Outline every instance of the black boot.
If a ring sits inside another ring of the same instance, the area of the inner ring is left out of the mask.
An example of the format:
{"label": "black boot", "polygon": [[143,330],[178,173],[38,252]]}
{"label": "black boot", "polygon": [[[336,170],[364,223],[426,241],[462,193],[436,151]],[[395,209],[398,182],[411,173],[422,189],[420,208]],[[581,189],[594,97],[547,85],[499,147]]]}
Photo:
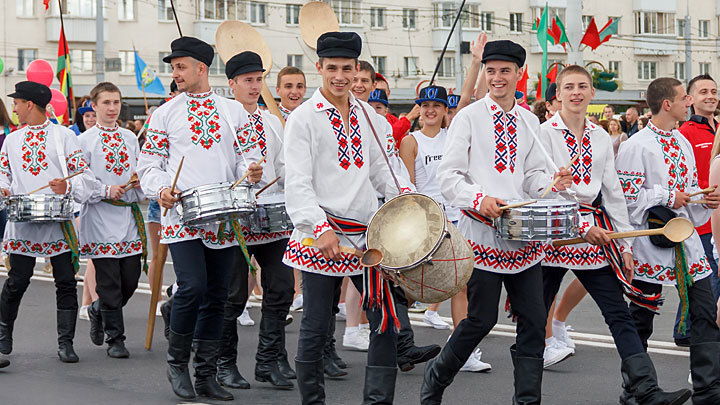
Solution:
{"label": "black boot", "polygon": [[397,362],[398,366],[402,372],[407,372],[414,369],[415,365],[428,361],[438,355],[441,351],[441,347],[435,344],[421,347],[415,346],[414,339],[414,334],[410,322],[406,303],[401,300],[396,300],[396,313],[401,326],[398,336],[397,343]]}
{"label": "black boot", "polygon": [[295,361],[298,387],[301,395],[301,405],[325,405],[324,377],[323,373],[324,363],[323,359],[308,362],[296,360]]}
{"label": "black boot", "polygon": [[192,332],[188,334],[184,335],[177,334],[170,329],[168,340],[168,349],[167,360],[168,364],[167,375],[168,379],[172,386],[173,391],[179,398],[187,400],[194,399],[196,396],[190,376],[188,366],[190,357],[193,334]]}
{"label": "black boot", "polygon": [[365,382],[363,396],[363,405],[367,405],[380,404],[389,405],[393,404],[396,379],[397,375],[397,367],[392,367],[366,366]]}
{"label": "black boot", "polygon": [[514,382],[515,390],[513,400],[513,405],[522,405],[541,404],[541,399],[542,378],[543,370],[543,358],[522,357],[511,354],[514,366]]}
{"label": "black boot", "polygon": [[233,395],[219,385],[216,379],[217,369],[217,361],[218,353],[221,341],[196,340],[192,342],[195,346],[195,355],[193,365],[195,372],[195,390],[199,396],[207,397],[211,399],[229,401],[234,399]]}
{"label": "black boot", "polygon": [[250,385],[248,381],[242,377],[237,367],[237,347],[238,343],[237,322],[235,318],[228,320],[224,320],[223,325],[223,330],[222,343],[218,354],[217,365],[217,380],[220,385],[230,388],[239,389],[250,389]]}
{"label": "black boot", "polygon": [[294,386],[292,382],[280,373],[277,360],[279,355],[278,348],[282,339],[281,334],[285,326],[285,318],[274,317],[270,314],[263,314],[260,322],[258,346],[256,357],[255,375],[255,379],[260,382],[270,382],[273,386],[284,389],[292,389]]}
{"label": "black boot", "polygon": [[290,379],[296,379],[296,374],[289,363],[288,358],[287,352],[285,346],[285,338],[286,334],[285,332],[285,328],[282,328],[281,333],[281,341],[279,345],[279,353],[277,361],[280,372],[285,378]]}
{"label": "black boot", "polygon": [[441,352],[441,346],[434,344],[420,347],[414,346],[402,354],[398,354],[397,360],[398,366],[404,373],[411,370],[418,364],[431,360]]}
{"label": "black boot", "polygon": [[79,359],[73,348],[73,340],[75,332],[77,317],[77,309],[62,310],[58,309],[57,314],[58,351],[58,355],[61,361],[65,363],[75,363],[79,361]]}
{"label": "black boot", "polygon": [[121,308],[117,310],[101,310],[104,331],[107,335],[106,342],[108,344],[107,355],[112,358],[128,358],[130,355],[124,344],[125,339],[123,313]]}
{"label": "black boot", "polygon": [[103,346],[104,335],[103,324],[101,312],[98,299],[89,306],[88,311],[88,315],[90,323],[90,338],[93,344],[99,346]]}
{"label": "black boot", "polygon": [[170,326],[170,317],[172,305],[172,297],[170,299],[164,302],[161,306],[160,310],[161,314],[164,324],[164,335],[167,340],[169,338]]}
{"label": "black boot", "polygon": [[692,403],[698,405],[703,405],[720,404],[720,342],[706,342],[708,343],[695,344],[690,347],[690,361],[693,386]]}
{"label": "black boot", "polygon": [[338,378],[347,375],[347,371],[342,370],[348,366],[339,356],[336,351],[335,344],[336,340],[334,335],[336,327],[336,318],[333,314],[331,318],[326,342],[323,353],[324,367],[324,373],[331,378]]}
{"label": "black boot", "polygon": [[10,362],[6,359],[0,359],[0,368],[4,368],[10,365]]}
{"label": "black boot", "polygon": [[0,321],[0,353],[7,355],[12,352],[13,339],[12,335],[13,333],[14,321],[4,322]]}
{"label": "black boot", "polygon": [[459,359],[452,350],[450,346],[446,344],[438,356],[428,362],[425,368],[424,377],[421,392],[421,405],[440,405],[442,402],[442,396],[445,388],[451,384],[455,376],[465,363]]}
{"label": "black boot", "polygon": [[629,399],[624,396],[620,398],[621,404],[631,404],[636,403],[642,405],[648,404],[671,405],[677,405],[682,404],[688,400],[691,395],[691,391],[687,389],[683,389],[673,392],[665,392],[657,385],[657,375],[653,364],[647,353],[638,353],[627,358],[622,361],[621,370],[625,389],[629,395]]}

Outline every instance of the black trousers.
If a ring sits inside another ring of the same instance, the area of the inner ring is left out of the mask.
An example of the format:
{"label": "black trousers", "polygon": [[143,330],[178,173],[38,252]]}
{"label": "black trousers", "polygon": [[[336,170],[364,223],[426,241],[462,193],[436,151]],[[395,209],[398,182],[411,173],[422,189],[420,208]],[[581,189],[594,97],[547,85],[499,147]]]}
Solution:
{"label": "black trousers", "polygon": [[[343,277],[330,276],[308,272],[302,272],[303,280],[303,310],[298,343],[297,360],[311,362],[322,358],[329,328],[334,304],[339,296]],[[382,313],[378,310],[368,310],[366,312],[370,325],[370,343],[368,351],[368,366],[396,367],[396,347],[397,335],[392,326],[388,327],[386,332],[380,334],[376,332],[380,325]],[[350,276],[350,279],[361,294],[363,290],[362,275]]]}
{"label": "black trousers", "polygon": [[[0,319],[4,322],[14,322],[17,317],[19,306],[22,298],[30,283],[36,261],[35,257],[16,254],[9,254],[11,270],[0,294]],[[77,310],[78,306],[77,293],[77,283],[75,279],[75,271],[72,264],[70,251],[49,258],[52,265],[56,291],[56,303],[57,309],[70,310]]]}
{"label": "black trousers", "polygon": [[195,339],[208,340],[217,340],[221,339],[224,306],[227,298],[230,270],[235,266],[239,249],[237,246],[220,249],[211,249],[206,246],[198,239],[169,244],[169,249],[172,256],[178,287],[177,291],[173,296],[173,302],[170,320],[170,326],[173,332],[183,335],[193,333]]}
{"label": "black trousers", "polygon": [[[606,323],[609,327],[621,360],[644,351],[640,338],[627,304],[624,299],[622,288],[614,272],[608,265],[600,269],[592,270],[573,270],[574,274],[583,285],[600,309]],[[568,269],[559,267],[543,266],[543,285],[545,308],[549,311],[560,287],[562,280]]]}
{"label": "black trousers", "polygon": [[447,343],[462,362],[466,361],[476,347],[495,325],[498,319],[498,310],[502,286],[504,283],[514,313],[518,318],[517,323],[516,352],[518,357],[542,358],[545,346],[545,329],[547,314],[543,301],[542,286],[542,270],[539,263],[517,274],[500,274],[478,269],[474,270],[467,285],[468,305],[468,316],[460,322]]}
{"label": "black trousers", "polygon": [[[695,281],[688,290],[689,304],[689,314],[692,325],[690,332],[690,338],[691,344],[695,344],[720,341],[720,330],[715,322],[716,318],[717,307],[711,287],[711,277],[706,277],[701,280]],[[647,349],[647,342],[653,332],[653,323],[655,314],[649,310],[632,303],[630,309],[643,345]],[[633,280],[632,284],[648,295],[662,292],[662,285],[639,280]]]}
{"label": "black trousers", "polygon": [[99,297],[101,310],[118,310],[125,306],[133,294],[137,287],[141,271],[141,254],[119,258],[100,258],[92,259],[96,270],[96,291]]}

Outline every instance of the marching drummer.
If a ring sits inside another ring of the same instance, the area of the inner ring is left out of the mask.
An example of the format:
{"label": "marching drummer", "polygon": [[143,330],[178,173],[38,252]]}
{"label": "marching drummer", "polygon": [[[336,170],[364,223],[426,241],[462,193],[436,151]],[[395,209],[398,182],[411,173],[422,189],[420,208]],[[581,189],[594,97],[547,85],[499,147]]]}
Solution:
{"label": "marching drummer", "polygon": [[[80,203],[86,201],[92,192],[94,176],[88,167],[75,135],[70,129],[49,122],[44,111],[51,98],[50,88],[36,82],[24,81],[15,84],[15,92],[8,96],[14,99],[14,110],[20,122],[26,126],[8,135],[0,151],[0,186],[3,196],[25,194],[49,184],[49,188],[37,191],[41,194],[63,195]],[[70,216],[69,220],[57,223],[8,222],[3,240],[3,252],[9,255],[11,267],[0,297],[0,353],[9,354],[12,350],[14,325],[22,297],[29,285],[37,257],[49,258],[53,268],[56,290],[58,346],[58,356],[62,362],[73,363],[79,360],[73,346],[78,307],[75,275],[79,267],[77,236]],[[40,210],[48,210],[44,205]]]}
{"label": "marching drummer", "polygon": [[281,101],[278,107],[284,119],[287,120],[288,116],[302,103],[306,92],[306,81],[305,76],[302,70],[293,66],[286,66],[277,73],[276,92]]}
{"label": "marching drummer", "polygon": [[[454,119],[437,173],[442,194],[451,205],[465,210],[458,228],[469,240],[475,254],[475,268],[468,284],[468,317],[460,322],[440,355],[427,364],[421,394],[422,404],[440,404],[443,392],[483,338],[497,322],[499,301],[502,284],[506,287],[513,313],[518,319],[518,337],[510,352],[515,366],[515,398],[518,403],[540,403],[546,311],[543,306],[541,261],[544,255],[541,242],[508,241],[497,238],[490,221],[500,215],[500,205],[506,204],[506,199],[520,199],[527,194],[536,198],[553,180],[546,170],[544,160],[533,134],[539,132],[539,122],[533,114],[516,104],[514,95],[525,61],[525,50],[513,41],[502,40],[486,43],[482,57],[490,90],[488,95],[458,112]],[[553,176],[560,177],[556,187],[562,190],[571,183],[570,173],[562,168]]]}
{"label": "marching drummer", "polygon": [[[216,362],[222,336],[223,313],[230,273],[237,265],[236,260],[245,260],[236,247],[243,234],[234,232],[235,224],[190,227],[183,224],[174,206],[179,200],[177,196],[181,191],[204,185],[233,182],[249,170],[249,181],[256,182],[261,179],[262,167],[254,163],[261,158],[257,150],[244,153],[240,151],[238,138],[249,128],[248,116],[240,104],[224,99],[210,90],[208,71],[215,52],[209,44],[192,37],[182,37],[172,42],[170,55],[162,59],[173,68],[173,79],[182,93],[158,108],[153,114],[146,141],[142,149],[137,169],[142,188],[146,195],[155,195],[167,214],[162,216],[161,243],[167,244],[173,259],[178,288],[173,297],[168,344],[168,378],[176,395],[183,399],[194,399],[196,394],[218,400],[230,400],[234,397],[216,382]],[[195,348],[195,378],[194,388],[189,376],[188,364],[193,343]],[[182,173],[176,172],[184,157]],[[173,179],[177,179],[177,187],[171,191]]]}
{"label": "marching drummer", "polygon": [[102,346],[104,336],[108,345],[107,354],[114,359],[130,357],[125,345],[123,309],[136,289],[143,264],[147,271],[147,242],[143,217],[137,202],[145,199],[134,176],[140,151],[136,136],[130,131],[117,126],[116,121],[121,109],[121,91],[113,83],[105,82],[97,85],[90,92],[92,106],[97,114],[97,123],[79,136],[78,140],[96,179],[92,195],[83,208],[80,219],[80,252],[84,257],[92,259],[96,270],[97,292],[99,299],[92,303],[88,311],[91,324],[90,332],[91,342]]}
{"label": "marching drummer", "polygon": [[[248,224],[243,224],[243,232],[250,252],[262,266],[260,280],[263,292],[262,308],[254,379],[261,382],[268,382],[277,387],[289,389],[294,386],[290,379],[295,378],[295,373],[289,364],[285,347],[285,321],[293,300],[294,280],[292,269],[283,263],[282,259],[291,230],[262,233],[251,233]],[[284,185],[284,163],[282,145],[282,124],[277,117],[258,108],[258,98],[263,85],[263,67],[261,58],[256,52],[246,51],[234,56],[227,61],[225,71],[235,98],[247,110],[251,128],[240,139],[240,147],[243,153],[258,152],[266,158],[262,178],[255,186],[259,189],[269,185],[263,192],[265,196],[281,193]],[[249,384],[240,375],[236,367],[238,341],[236,319],[243,312],[248,296],[248,262],[239,261],[240,271],[234,272],[226,305],[223,328],[223,342],[218,361],[218,382],[231,388],[248,388]],[[278,181],[270,185],[278,177]]]}

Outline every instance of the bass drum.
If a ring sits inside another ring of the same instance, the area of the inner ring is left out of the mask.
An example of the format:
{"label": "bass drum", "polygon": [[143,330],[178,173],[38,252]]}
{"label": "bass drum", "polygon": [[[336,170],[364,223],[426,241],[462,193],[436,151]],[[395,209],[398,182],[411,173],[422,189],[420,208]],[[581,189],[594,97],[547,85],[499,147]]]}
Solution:
{"label": "bass drum", "polygon": [[474,258],[471,247],[467,241],[452,223],[448,221],[442,207],[432,198],[422,194],[408,193],[393,198],[381,207],[371,219],[367,232],[367,247],[380,250],[384,255],[380,267],[393,277],[408,299],[428,303],[435,303],[444,301],[458,293],[467,283],[473,271]]}

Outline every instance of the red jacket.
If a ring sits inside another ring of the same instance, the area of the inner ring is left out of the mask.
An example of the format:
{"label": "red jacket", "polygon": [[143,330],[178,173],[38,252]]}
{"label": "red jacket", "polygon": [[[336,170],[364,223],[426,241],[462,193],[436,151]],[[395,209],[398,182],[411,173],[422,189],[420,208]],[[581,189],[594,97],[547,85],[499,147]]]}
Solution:
{"label": "red jacket", "polygon": [[410,129],[411,125],[410,121],[404,117],[398,118],[390,113],[387,113],[386,118],[391,125],[393,129],[393,137],[395,141],[396,148],[400,149],[399,148],[401,140]]}
{"label": "red jacket", "polygon": [[[688,140],[692,145],[697,169],[699,186],[702,189],[709,187],[709,175],[712,146],[715,138],[715,133],[718,123],[714,121],[711,125],[706,118],[698,115],[692,115],[691,118],[682,125],[679,130]],[[697,228],[698,234],[702,235],[712,233],[711,223],[709,220],[707,223]]]}

